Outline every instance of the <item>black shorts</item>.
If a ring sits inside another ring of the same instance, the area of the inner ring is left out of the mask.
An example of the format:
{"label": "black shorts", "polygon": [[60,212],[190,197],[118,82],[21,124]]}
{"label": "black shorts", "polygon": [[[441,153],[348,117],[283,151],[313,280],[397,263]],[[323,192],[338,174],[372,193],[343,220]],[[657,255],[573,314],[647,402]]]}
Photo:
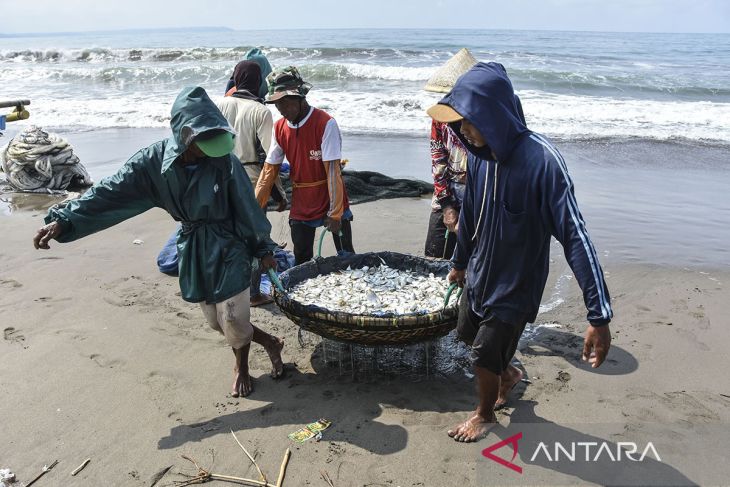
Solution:
{"label": "black shorts", "polygon": [[511,362],[517,348],[520,337],[525,327],[526,323],[515,325],[503,322],[496,317],[493,313],[489,312],[482,318],[472,311],[468,301],[466,289],[465,288],[460,302],[457,329],[458,338],[472,347],[471,356],[472,364],[486,369],[498,375],[505,371]]}
{"label": "black shorts", "polygon": [[446,259],[450,259],[453,255],[457,240],[457,234],[453,232],[446,233],[447,229],[443,222],[443,214],[442,210],[431,211],[425,246],[425,253],[426,257],[433,257]]}

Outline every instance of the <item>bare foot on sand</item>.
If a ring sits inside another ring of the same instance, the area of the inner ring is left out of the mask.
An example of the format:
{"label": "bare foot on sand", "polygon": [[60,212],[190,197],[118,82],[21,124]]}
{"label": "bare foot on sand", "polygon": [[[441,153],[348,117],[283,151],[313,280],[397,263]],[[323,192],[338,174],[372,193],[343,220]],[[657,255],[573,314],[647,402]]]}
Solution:
{"label": "bare foot on sand", "polygon": [[513,365],[509,365],[508,367],[501,376],[501,382],[498,397],[494,409],[497,410],[504,408],[508,402],[508,397],[511,391],[523,378],[523,372]]}
{"label": "bare foot on sand", "polygon": [[250,298],[250,307],[256,307],[268,304],[273,302],[274,300],[269,294],[261,293]]}
{"label": "bare foot on sand", "polygon": [[281,352],[284,346],[284,340],[277,337],[272,337],[273,339],[269,345],[265,345],[264,347],[272,363],[272,371],[270,375],[273,379],[278,379],[282,377],[284,373],[284,364],[281,356]]}
{"label": "bare foot on sand", "polygon": [[467,420],[447,432],[455,441],[464,442],[475,442],[485,437],[490,429],[497,425],[496,418],[493,413],[490,418],[485,418],[474,411]]}
{"label": "bare foot on sand", "polygon": [[231,393],[232,397],[245,397],[249,395],[253,392],[252,380],[247,369],[238,371],[234,369],[234,380]]}

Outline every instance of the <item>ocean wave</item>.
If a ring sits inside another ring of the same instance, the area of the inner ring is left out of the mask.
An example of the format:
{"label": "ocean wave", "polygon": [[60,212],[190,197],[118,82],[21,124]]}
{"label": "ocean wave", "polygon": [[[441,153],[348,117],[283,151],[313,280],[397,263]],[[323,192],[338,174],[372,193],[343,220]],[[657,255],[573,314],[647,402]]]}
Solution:
{"label": "ocean wave", "polygon": [[584,96],[560,95],[528,90],[519,92],[529,126],[536,131],[564,138],[643,138],[664,141],[680,139],[711,143],[715,142],[730,143],[730,103],[719,103],[703,101],[664,101]]}
{"label": "ocean wave", "polygon": [[[54,65],[43,67],[16,65],[0,70],[0,82],[9,85],[40,81],[82,82],[89,83],[116,81],[137,84],[148,85],[152,83],[192,83],[203,84],[212,80],[221,80],[230,78],[234,63],[205,63],[180,61],[175,63],[150,63],[144,64],[130,63],[78,64],[70,66],[58,66]],[[322,84],[362,80],[415,81],[426,82],[436,68],[389,66],[355,63],[321,63],[300,65],[299,69],[305,79],[316,84]]]}
{"label": "ocean wave", "polygon": [[614,73],[610,71],[558,70],[539,68],[513,68],[508,69],[514,85],[529,88],[537,88],[544,91],[594,93],[610,93],[630,95],[644,95],[659,94],[696,97],[722,97],[730,99],[730,87],[726,84],[727,80],[708,77],[684,76],[677,72],[646,72],[630,71]]}
{"label": "ocean wave", "polygon": [[[528,51],[498,52],[477,51],[477,57],[484,60],[499,60],[505,64],[517,89],[535,89],[559,93],[608,94],[642,97],[665,97],[675,96],[691,99],[722,99],[730,102],[730,79],[726,71],[702,65],[690,67],[659,62],[627,61],[603,56],[600,60],[565,54],[554,58]],[[146,83],[152,80],[188,80],[185,71],[193,64],[204,70],[220,72],[212,76],[222,77],[222,73],[230,71],[252,46],[227,47],[103,48],[28,50],[0,49],[0,79],[4,81],[23,80],[28,73],[34,78],[45,76],[51,78],[94,80],[94,68],[98,78],[104,80],[108,69],[121,69],[127,80]],[[263,51],[274,66],[297,65],[305,77],[317,82],[334,82],[351,80],[426,81],[453,54],[447,51],[394,49],[390,48],[320,48],[264,47]],[[697,76],[697,69],[703,69],[703,76]]]}
{"label": "ocean wave", "polygon": [[[559,95],[532,90],[519,91],[529,127],[538,132],[563,140],[591,140],[640,138],[661,141],[689,141],[702,144],[730,144],[730,103],[637,100],[602,97]],[[151,93],[140,90],[131,93],[110,91],[96,95],[88,94],[84,97],[61,97],[49,91],[32,99],[30,123],[51,127],[164,127],[169,124],[169,110],[179,88],[170,86],[168,90]],[[419,90],[396,90],[376,92],[358,92],[333,89],[321,89],[310,92],[308,98],[312,104],[326,110],[335,117],[345,133],[424,135],[429,133],[430,120],[425,113],[426,109],[440,99],[438,95]],[[220,99],[218,90],[208,90],[214,100]],[[277,111],[271,107],[274,118],[279,118]],[[22,93],[8,93],[14,96]]]}
{"label": "ocean wave", "polygon": [[437,68],[429,67],[387,66],[383,65],[359,63],[322,63],[320,64],[307,64],[300,67],[300,72],[305,79],[315,81],[381,80],[404,81],[421,81],[425,83]]}
{"label": "ocean wave", "polygon": [[174,66],[166,65],[116,65],[80,66],[57,68],[52,66],[45,69],[31,68],[21,66],[10,69],[0,69],[0,82],[7,86],[28,86],[34,83],[48,87],[56,83],[64,84],[58,88],[66,88],[66,84],[72,84],[81,92],[88,91],[98,84],[125,86],[154,86],[154,90],[169,85],[183,86],[187,84],[203,84],[219,82],[225,87],[225,82],[231,75],[230,65],[215,65],[195,63],[187,63]]}
{"label": "ocean wave", "polygon": [[[76,49],[52,49],[34,50],[30,49],[10,50],[0,49],[0,63],[50,63],[107,62],[129,61],[138,62],[163,62],[193,60],[201,61],[240,60],[253,46],[237,46],[235,47],[199,47],[131,48],[106,48],[100,47]],[[359,59],[378,59],[382,61],[398,59],[411,60],[421,58],[425,60],[434,59],[435,53],[431,51],[402,50],[386,48],[311,48],[263,47],[262,51],[274,62],[292,60],[308,62],[314,60]]]}

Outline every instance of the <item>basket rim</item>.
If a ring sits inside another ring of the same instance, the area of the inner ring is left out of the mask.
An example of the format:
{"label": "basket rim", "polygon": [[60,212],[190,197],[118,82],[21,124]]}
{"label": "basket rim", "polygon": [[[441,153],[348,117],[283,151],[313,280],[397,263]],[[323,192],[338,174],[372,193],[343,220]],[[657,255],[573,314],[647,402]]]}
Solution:
{"label": "basket rim", "polygon": [[[283,294],[278,289],[274,289],[274,298],[276,303],[285,314],[330,323],[344,328],[376,331],[380,327],[405,329],[406,328],[419,329],[430,323],[434,324],[454,320],[458,315],[458,302],[428,313],[410,313],[398,314],[391,312],[378,315],[353,313],[349,312],[332,310],[316,305],[305,305],[289,297],[288,293]],[[437,261],[439,260],[414,255],[388,251],[370,252],[357,255],[364,256],[375,256],[379,258],[396,256],[427,261]],[[291,270],[300,266],[296,266],[282,273],[282,280],[286,281],[286,277]],[[300,314],[295,307],[309,308],[305,314]],[[321,261],[338,260],[337,256],[320,258]],[[314,260],[299,265],[311,265]]]}

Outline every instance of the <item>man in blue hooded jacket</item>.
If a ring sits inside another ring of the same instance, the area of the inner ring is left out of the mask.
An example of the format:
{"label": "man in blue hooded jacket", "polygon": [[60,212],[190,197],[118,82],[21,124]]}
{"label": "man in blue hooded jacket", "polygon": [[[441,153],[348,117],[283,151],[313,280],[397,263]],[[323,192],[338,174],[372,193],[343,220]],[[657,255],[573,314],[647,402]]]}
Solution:
{"label": "man in blue hooded jacket", "polygon": [[478,383],[479,405],[466,421],[448,432],[456,441],[477,441],[496,423],[495,405],[503,405],[510,390],[522,377],[521,371],[510,364],[525,324],[535,320],[549,270],[550,237],[554,236],[563,246],[566,258],[582,290],[590,324],[585,334],[582,358],[597,368],[605,360],[611,340],[608,324],[613,315],[603,273],[576,202],[572,183],[562,156],[545,137],[528,129],[520,113],[512,85],[503,66],[497,63],[478,63],[458,80],[451,92],[427,111],[433,119],[450,125],[463,141],[469,153],[466,190],[459,220],[458,239],[449,280],[467,288],[460,306],[458,332],[461,339],[472,345],[472,358]]}

